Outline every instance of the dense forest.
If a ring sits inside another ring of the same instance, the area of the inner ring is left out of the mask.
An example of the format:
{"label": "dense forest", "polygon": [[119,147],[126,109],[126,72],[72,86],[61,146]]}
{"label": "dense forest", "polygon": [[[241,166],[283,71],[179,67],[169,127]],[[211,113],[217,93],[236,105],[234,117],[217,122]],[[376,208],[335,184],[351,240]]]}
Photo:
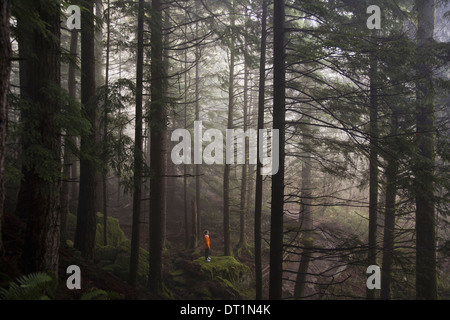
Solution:
{"label": "dense forest", "polygon": [[33,299],[78,300],[82,299],[161,300],[327,300],[380,299],[425,300],[450,299],[450,170],[450,1],[442,0],[0,0],[0,300]]}

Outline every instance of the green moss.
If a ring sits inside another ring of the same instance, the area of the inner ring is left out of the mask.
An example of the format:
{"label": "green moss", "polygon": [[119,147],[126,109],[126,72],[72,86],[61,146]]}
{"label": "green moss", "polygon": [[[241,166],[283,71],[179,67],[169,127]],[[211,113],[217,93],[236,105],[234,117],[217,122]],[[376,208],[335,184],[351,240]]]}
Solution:
{"label": "green moss", "polygon": [[211,292],[208,287],[197,287],[195,291],[196,295],[202,300],[212,300],[213,296]]}
{"label": "green moss", "polygon": [[[126,239],[125,235],[123,231],[120,227],[119,221],[117,218],[109,217],[107,219],[107,239],[108,245],[113,245],[111,246],[117,247]],[[97,212],[97,222],[96,235],[95,242],[97,246],[103,246],[104,242],[103,240],[104,228],[103,214]]]}
{"label": "green moss", "polygon": [[67,239],[66,241],[66,245],[70,248],[73,248],[74,246],[74,244],[72,240]]}
{"label": "green moss", "polygon": [[251,258],[255,257],[254,256],[253,251],[254,253],[254,249],[252,246],[245,242],[244,243],[240,242],[239,242],[235,249],[235,255],[240,258],[241,257],[247,256]]}
{"label": "green moss", "polygon": [[75,214],[69,213],[67,217],[67,222],[68,226],[75,227],[76,225],[77,220],[77,216]]}
{"label": "green moss", "polygon": [[[107,239],[108,245],[104,246],[103,236],[104,228],[103,214],[97,212],[97,223],[95,243],[94,261],[104,270],[114,274],[126,280],[129,268],[131,252],[131,242],[125,235],[117,218],[109,217],[107,219]],[[149,255],[148,251],[140,247],[139,250],[138,280],[145,283],[149,270],[149,262],[148,264]],[[68,218],[68,222],[70,226],[75,227],[77,218],[75,215],[69,213]]]}
{"label": "green moss", "polygon": [[128,269],[130,260],[130,256],[126,254],[120,253],[122,254],[118,254],[114,263],[115,264],[125,269]]}
{"label": "green moss", "polygon": [[96,247],[94,257],[95,255],[95,259],[94,261],[96,262],[104,260],[112,262],[114,262],[116,258],[118,253],[118,249],[116,247],[109,245],[101,247]]}
{"label": "green moss", "polygon": [[209,279],[214,280],[221,278],[229,281],[232,283],[239,283],[243,275],[250,272],[249,268],[245,265],[238,262],[234,257],[230,256],[213,256],[210,262],[206,262],[203,256],[193,261],[200,265],[202,271]]}
{"label": "green moss", "polygon": [[230,296],[237,298],[241,297],[241,293],[240,292],[235,285],[226,279],[224,279],[220,277],[216,277],[216,281],[218,281],[222,287],[227,291]]}

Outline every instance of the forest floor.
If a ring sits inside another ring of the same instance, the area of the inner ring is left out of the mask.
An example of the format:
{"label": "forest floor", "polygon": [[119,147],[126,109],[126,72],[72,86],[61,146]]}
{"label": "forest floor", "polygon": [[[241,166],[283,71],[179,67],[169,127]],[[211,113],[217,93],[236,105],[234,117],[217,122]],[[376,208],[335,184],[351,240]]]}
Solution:
{"label": "forest floor", "polygon": [[[65,245],[61,245],[60,250],[58,286],[52,298],[59,300],[79,300],[83,294],[99,290],[109,292],[109,298],[131,300],[157,300],[169,298],[174,299],[201,299],[201,296],[196,296],[196,292],[200,292],[207,288],[213,294],[212,299],[240,299],[240,295],[233,291],[223,289],[223,285],[209,279],[202,279],[197,267],[190,263],[202,253],[202,246],[192,249],[186,249],[183,225],[181,218],[170,217],[167,222],[166,236],[168,249],[165,250],[163,272],[164,278],[170,277],[169,273],[175,268],[174,264],[183,265],[189,267],[192,278],[187,284],[190,288],[189,292],[185,290],[179,292],[173,291],[171,296],[157,296],[149,292],[144,286],[136,288],[132,287],[128,283],[111,273],[104,270],[96,264],[83,259],[78,251]],[[24,275],[20,267],[20,258],[24,241],[25,230],[26,226],[24,222],[12,214],[5,213],[3,235],[5,250],[0,269],[0,287],[7,287],[8,283]],[[132,212],[129,198],[123,196],[116,206],[109,208],[109,216],[119,219],[120,226],[127,238],[131,240],[131,224]],[[66,270],[69,265],[78,265],[81,270],[81,290],[69,290],[66,286],[67,275]],[[148,224],[143,217],[141,247],[148,248]],[[223,243],[219,240],[223,237],[216,235],[212,255],[216,255],[223,250]],[[180,216],[182,211],[178,209],[174,216]],[[250,265],[251,261],[247,259]]]}
{"label": "forest floor", "polygon": [[[213,294],[213,299],[233,299],[237,298],[252,299],[252,294],[249,290],[246,296],[232,295],[217,283],[208,279],[199,279],[198,268],[193,266],[192,261],[200,256],[203,248],[186,249],[183,218],[184,212],[175,202],[171,214],[167,221],[166,235],[168,248],[164,255],[164,267],[163,271],[165,279],[170,279],[172,272],[180,272],[180,265],[185,266],[189,275],[184,288],[172,291],[172,297],[155,296],[143,287],[135,288],[116,276],[104,270],[94,263],[86,262],[74,249],[64,246],[60,247],[59,276],[59,285],[54,298],[64,300],[78,300],[83,293],[98,289],[113,293],[115,299],[136,300],[156,300],[165,298],[180,299],[202,299],[197,294],[206,288]],[[305,299],[359,299],[365,296],[366,267],[363,241],[344,226],[334,224],[325,219],[316,219],[315,224],[314,247],[321,249],[315,251],[306,280]],[[19,262],[26,225],[18,218],[10,214],[5,214],[3,231],[5,251],[0,272],[0,287],[22,275]],[[292,299],[301,250],[298,246],[298,242],[292,242],[286,248],[289,253],[284,266],[283,299]],[[123,196],[118,206],[110,209],[109,215],[118,219],[126,236],[131,240],[131,201]],[[82,268],[82,290],[70,290],[66,289],[67,267],[74,264]],[[223,242],[220,231],[220,226],[211,226],[210,229],[214,230],[212,241],[213,246],[212,257],[219,257],[223,251]],[[244,255],[237,260],[249,267],[252,280],[254,273],[254,262],[252,256]],[[143,218],[141,247],[148,248],[147,224]],[[264,296],[267,298],[268,277],[269,268],[263,269],[265,277]],[[288,220],[285,224],[286,228],[295,227],[297,222]],[[263,265],[268,265],[268,255],[263,256]],[[450,268],[447,261],[447,270]]]}
{"label": "forest floor", "polygon": [[[92,262],[88,262],[84,259],[73,249],[61,245],[60,250],[58,287],[56,289],[54,298],[58,300],[79,300],[84,293],[95,290],[100,289],[110,293],[114,293],[114,297],[120,299],[128,299],[132,300],[139,299],[157,299],[159,298],[144,290],[138,289],[131,286],[117,277],[103,270]],[[25,224],[18,218],[10,214],[6,214],[4,218],[4,225],[3,234],[5,250],[1,271],[2,275],[2,285],[17,278],[23,274],[20,267],[20,260],[23,244],[23,237],[25,230]],[[66,286],[67,275],[66,270],[69,265],[78,265],[82,271],[81,290],[68,290]]]}

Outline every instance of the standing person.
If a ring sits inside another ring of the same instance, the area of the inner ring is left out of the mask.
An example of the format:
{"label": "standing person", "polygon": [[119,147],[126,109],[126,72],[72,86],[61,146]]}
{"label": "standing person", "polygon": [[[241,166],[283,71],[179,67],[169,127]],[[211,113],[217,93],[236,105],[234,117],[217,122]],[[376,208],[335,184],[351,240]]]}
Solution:
{"label": "standing person", "polygon": [[205,252],[205,261],[207,262],[211,261],[211,258],[209,257],[210,245],[209,231],[207,230],[205,230],[204,233],[203,241]]}

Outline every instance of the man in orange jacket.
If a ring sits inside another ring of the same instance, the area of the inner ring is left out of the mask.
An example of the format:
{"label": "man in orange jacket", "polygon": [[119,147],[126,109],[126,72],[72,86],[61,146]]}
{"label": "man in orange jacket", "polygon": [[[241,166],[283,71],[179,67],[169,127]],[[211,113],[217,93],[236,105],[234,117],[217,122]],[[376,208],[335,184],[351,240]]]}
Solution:
{"label": "man in orange jacket", "polygon": [[209,258],[210,244],[209,232],[210,231],[206,230],[204,232],[203,242],[205,251],[205,261],[207,262],[211,261],[210,256]]}

